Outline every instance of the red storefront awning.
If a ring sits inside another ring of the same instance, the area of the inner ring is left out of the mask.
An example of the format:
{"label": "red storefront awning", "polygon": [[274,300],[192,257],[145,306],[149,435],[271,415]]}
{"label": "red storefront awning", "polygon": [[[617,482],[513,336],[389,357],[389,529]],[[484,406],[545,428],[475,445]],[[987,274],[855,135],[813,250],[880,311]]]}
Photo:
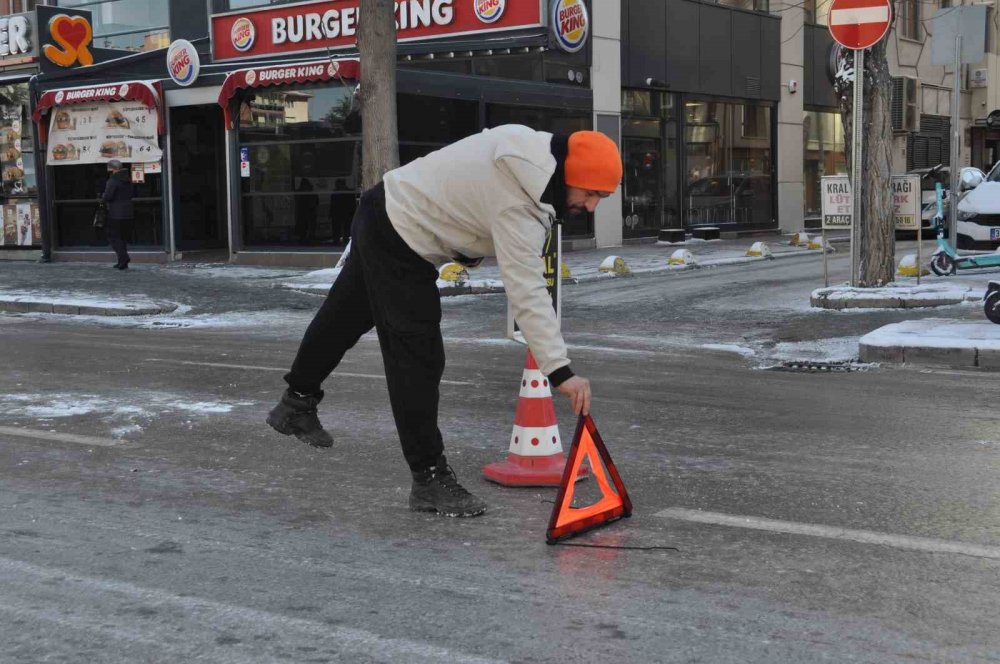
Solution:
{"label": "red storefront awning", "polygon": [[[81,103],[90,103],[104,101],[137,101],[152,109],[159,109],[161,96],[159,90],[159,84],[146,81],[129,81],[125,82],[62,89],[45,92],[40,98],[33,113],[33,118],[36,123],[40,123],[43,117],[52,107]],[[162,113],[159,114],[160,133],[163,133],[163,120]]]}
{"label": "red storefront awning", "polygon": [[221,89],[218,102],[223,109],[227,128],[233,128],[233,118],[231,112],[231,101],[238,91],[245,89],[299,83],[312,83],[346,79],[357,80],[360,76],[360,62],[355,59],[334,60],[326,60],[308,63],[249,68],[235,71],[228,75]]}

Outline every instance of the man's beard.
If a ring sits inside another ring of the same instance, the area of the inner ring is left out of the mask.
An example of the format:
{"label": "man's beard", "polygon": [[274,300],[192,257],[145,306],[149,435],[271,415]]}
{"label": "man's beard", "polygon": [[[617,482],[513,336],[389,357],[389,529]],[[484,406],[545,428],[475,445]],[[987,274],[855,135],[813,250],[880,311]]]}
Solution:
{"label": "man's beard", "polygon": [[568,205],[565,210],[563,221],[569,223],[573,223],[586,221],[588,213],[585,206],[579,205]]}

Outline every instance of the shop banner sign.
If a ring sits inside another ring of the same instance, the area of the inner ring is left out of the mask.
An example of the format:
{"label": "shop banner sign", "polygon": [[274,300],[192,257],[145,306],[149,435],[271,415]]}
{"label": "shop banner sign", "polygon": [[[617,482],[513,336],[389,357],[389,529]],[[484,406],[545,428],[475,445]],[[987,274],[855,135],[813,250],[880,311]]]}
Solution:
{"label": "shop banner sign", "polygon": [[112,159],[130,163],[159,162],[162,157],[157,135],[158,121],[158,110],[148,108],[140,102],[131,101],[88,103],[57,108],[52,114],[48,143],[48,163],[53,166],[94,163],[104,163]]}
{"label": "shop banner sign", "polygon": [[892,177],[891,182],[893,201],[895,229],[916,231],[921,225],[921,206],[920,175],[901,175]]}
{"label": "shop banner sign", "polygon": [[[305,2],[253,10],[228,12],[211,16],[213,61],[253,58],[269,55],[333,50],[356,47],[360,0],[328,0],[316,2]],[[541,27],[545,24],[545,14],[541,0],[403,0],[395,3],[398,42],[409,42]],[[574,39],[578,36],[575,28],[566,39]],[[568,5],[576,5],[578,0],[567,0]]]}
{"label": "shop banner sign", "polygon": [[851,195],[851,187],[848,175],[821,176],[821,205],[822,229],[826,230],[851,228],[853,213],[853,199]]}

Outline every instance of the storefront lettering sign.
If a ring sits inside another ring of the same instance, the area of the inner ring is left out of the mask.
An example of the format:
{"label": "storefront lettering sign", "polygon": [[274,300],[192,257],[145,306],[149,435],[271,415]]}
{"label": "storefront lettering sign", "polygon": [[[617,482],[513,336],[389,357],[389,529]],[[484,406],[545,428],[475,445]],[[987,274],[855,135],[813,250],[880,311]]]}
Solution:
{"label": "storefront lettering sign", "polygon": [[[212,16],[213,52],[215,61],[265,55],[314,51],[355,47],[361,0],[322,0]],[[398,40],[402,42],[538,27],[544,25],[544,15],[539,1],[509,3],[504,0],[400,0],[395,3]]]}
{"label": "storefront lettering sign", "polygon": [[47,44],[43,47],[43,53],[50,62],[63,67],[70,67],[77,63],[86,66],[94,64],[94,60],[89,48],[92,38],[92,28],[90,22],[82,16],[70,16],[63,14],[58,14],[51,18],[48,26],[50,38],[55,41],[58,46]]}
{"label": "storefront lettering sign", "polygon": [[168,72],[175,83],[182,86],[189,86],[197,79],[200,69],[200,59],[197,51],[190,41],[180,39],[173,42],[168,48],[166,57]]}
{"label": "storefront lettering sign", "polygon": [[851,188],[848,176],[844,175],[836,176],[822,176],[821,181],[821,212],[823,229],[843,229],[851,227],[853,212],[853,199],[851,195]]}
{"label": "storefront lettering sign", "polygon": [[552,29],[560,48],[568,52],[576,52],[582,49],[586,43],[589,32],[589,16],[583,0],[553,0],[551,21]]}
{"label": "storefront lettering sign", "polygon": [[[55,109],[52,114],[48,143],[48,163],[54,166],[93,163],[106,163],[111,158],[130,163],[157,162],[163,157],[158,140],[158,111],[135,101],[121,101],[73,105]],[[69,91],[66,96],[78,91]]]}
{"label": "storefront lettering sign", "polygon": [[31,39],[31,26],[27,15],[14,15],[7,18],[0,18],[0,57],[6,57],[20,55],[34,55],[34,49]]}

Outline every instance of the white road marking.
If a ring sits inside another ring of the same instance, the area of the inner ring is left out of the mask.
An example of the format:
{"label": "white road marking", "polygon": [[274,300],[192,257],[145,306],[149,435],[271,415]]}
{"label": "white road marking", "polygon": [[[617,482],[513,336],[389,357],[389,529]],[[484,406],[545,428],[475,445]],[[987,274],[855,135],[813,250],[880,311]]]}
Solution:
{"label": "white road marking", "polygon": [[[119,602],[140,601],[155,606],[162,606],[214,630],[260,629],[265,628],[273,632],[307,637],[312,642],[329,644],[337,649],[356,653],[360,656],[382,662],[454,662],[472,664],[497,664],[502,661],[471,655],[423,642],[400,638],[388,638],[363,629],[329,624],[323,621],[290,617],[276,613],[189,595],[182,596],[160,589],[141,586],[128,582],[81,575],[66,569],[37,565],[0,556],[0,583],[23,583],[27,577],[79,590],[86,589],[91,595],[106,594]],[[38,601],[32,601],[35,617],[87,631],[101,631],[109,621],[105,617],[84,612],[75,612],[64,606],[56,611],[44,610],[37,606]],[[130,633],[124,630],[116,631],[115,637],[146,643],[158,635],[159,625],[152,625]]]}
{"label": "white road marking", "polygon": [[12,427],[0,426],[0,433],[16,437],[27,438],[92,446],[108,447],[121,445],[124,441],[82,435]]}
{"label": "white road marking", "polygon": [[[238,364],[186,361],[161,358],[146,358],[147,362],[159,362],[183,365],[238,369],[246,370],[269,371],[287,373],[288,368]],[[366,374],[335,371],[331,374],[332,378],[340,377],[384,380],[385,376],[381,374]],[[443,380],[439,381],[443,384],[462,386],[471,386],[475,384],[471,382]]]}
{"label": "white road marking", "polygon": [[1000,560],[1000,547],[970,544],[961,542],[849,529],[837,527],[776,520],[754,517],[733,515],[681,508],[669,508],[656,513],[654,516],[691,522],[745,528],[782,533],[852,541],[862,543],[888,546],[901,549],[931,553],[945,553]]}

